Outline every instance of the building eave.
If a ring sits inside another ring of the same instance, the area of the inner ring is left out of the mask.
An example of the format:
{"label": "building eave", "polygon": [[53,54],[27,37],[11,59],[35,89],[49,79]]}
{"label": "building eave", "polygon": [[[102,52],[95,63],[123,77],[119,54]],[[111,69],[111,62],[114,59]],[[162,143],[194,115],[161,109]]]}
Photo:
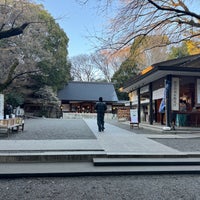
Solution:
{"label": "building eave", "polygon": [[[175,61],[169,61],[164,62],[153,65],[152,66],[150,71],[147,71],[147,73],[139,75],[125,83],[123,89],[124,92],[130,92],[142,87],[154,81],[162,78],[166,76],[166,75],[183,76],[200,76],[200,66],[198,66],[197,62],[200,65],[199,59],[200,61],[200,57],[199,55],[195,57],[195,59],[188,61],[187,60],[181,63],[175,63]],[[171,64],[172,62],[174,63],[170,66],[168,66],[169,62]],[[196,66],[193,65],[195,64]]]}

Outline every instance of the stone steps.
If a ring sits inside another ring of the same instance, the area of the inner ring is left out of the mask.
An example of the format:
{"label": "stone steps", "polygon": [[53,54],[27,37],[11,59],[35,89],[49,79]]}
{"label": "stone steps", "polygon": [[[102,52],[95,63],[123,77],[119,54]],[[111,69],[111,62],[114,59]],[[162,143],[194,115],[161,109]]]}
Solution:
{"label": "stone steps", "polygon": [[179,159],[177,160],[185,159],[196,160],[200,159],[200,153],[194,152],[182,152],[174,154],[175,153],[142,153],[120,152],[108,152],[98,149],[93,150],[89,149],[87,150],[22,150],[18,150],[0,151],[0,163],[27,162],[78,162],[87,161],[91,162],[94,161],[97,163],[105,163],[106,165],[110,165],[113,163],[125,165],[125,163],[132,162],[136,162],[136,161],[140,162],[145,160],[145,162],[149,160],[151,163],[155,160],[165,160],[169,159],[174,160]]}
{"label": "stone steps", "polygon": [[0,177],[8,178],[19,177],[47,177],[52,176],[56,177],[63,176],[93,176],[124,175],[150,175],[171,174],[200,174],[200,165],[186,165],[154,166],[98,166],[94,166],[92,162],[48,162],[42,163],[44,162],[36,163],[27,163],[20,162],[22,163],[1,163],[0,168]]}
{"label": "stone steps", "polygon": [[191,165],[199,165],[200,167],[200,158],[182,157],[173,157],[165,158],[154,157],[150,158],[93,158],[94,167],[95,166],[178,166],[182,165],[186,166]]}
{"label": "stone steps", "polygon": [[95,176],[100,175],[136,175],[159,174],[187,174],[200,173],[200,155],[196,153],[176,154],[142,154],[120,153],[107,153],[103,151],[45,151],[41,152],[35,151],[29,152],[0,152],[0,177],[7,177],[46,176],[87,176],[91,175]]}
{"label": "stone steps", "polygon": [[93,162],[97,165],[131,165],[138,162],[138,163],[143,162],[147,164],[150,163],[157,163],[181,162],[200,162],[200,152],[191,152],[169,153],[149,153],[115,152],[107,152],[100,149],[96,149],[92,150],[93,149],[84,150],[78,149],[80,150],[18,150],[0,151],[0,163],[29,162],[80,162],[84,161]]}
{"label": "stone steps", "polygon": [[17,151],[19,152],[0,152],[0,163],[11,163],[30,162],[36,162],[34,163],[43,162],[75,162],[90,161],[94,160],[92,159],[96,157],[102,158],[100,157],[106,157],[106,155],[104,151],[42,151],[44,152],[36,151],[25,151],[21,152]]}

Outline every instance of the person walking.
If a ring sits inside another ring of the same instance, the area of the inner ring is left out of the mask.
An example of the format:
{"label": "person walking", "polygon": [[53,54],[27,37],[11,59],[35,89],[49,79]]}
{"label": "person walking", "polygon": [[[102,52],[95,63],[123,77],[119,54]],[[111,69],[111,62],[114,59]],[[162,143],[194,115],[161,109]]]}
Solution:
{"label": "person walking", "polygon": [[103,102],[103,98],[101,97],[99,97],[99,101],[96,103],[95,108],[95,109],[97,113],[97,120],[98,130],[99,132],[103,132],[105,128],[104,125],[104,116],[106,109],[107,111],[107,106],[105,102]]}

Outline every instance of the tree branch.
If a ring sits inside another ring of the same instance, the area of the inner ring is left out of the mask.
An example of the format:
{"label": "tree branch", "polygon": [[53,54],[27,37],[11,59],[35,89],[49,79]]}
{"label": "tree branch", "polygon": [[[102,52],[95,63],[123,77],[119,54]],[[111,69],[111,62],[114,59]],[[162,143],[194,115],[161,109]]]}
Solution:
{"label": "tree branch", "polygon": [[197,18],[199,21],[200,19],[200,15],[195,14],[197,13],[191,12],[188,10],[190,9],[185,9],[183,10],[177,9],[170,7],[170,8],[159,6],[159,5],[155,3],[155,1],[150,0],[146,0],[151,4],[154,5],[157,9],[165,11],[173,11],[173,12],[185,14],[189,16]]}
{"label": "tree branch", "polygon": [[13,81],[21,76],[25,75],[26,74],[30,74],[39,72],[42,70],[36,70],[25,72],[20,73],[15,75],[14,77],[13,75],[15,70],[19,64],[19,62],[16,58],[15,60],[11,67],[6,80],[4,83],[0,84],[0,92],[7,88]]}
{"label": "tree branch", "polygon": [[11,37],[22,34],[27,26],[32,23],[30,22],[25,22],[27,23],[23,23],[21,26],[14,28],[8,29],[10,30],[2,31],[0,33],[0,40],[2,39]]}

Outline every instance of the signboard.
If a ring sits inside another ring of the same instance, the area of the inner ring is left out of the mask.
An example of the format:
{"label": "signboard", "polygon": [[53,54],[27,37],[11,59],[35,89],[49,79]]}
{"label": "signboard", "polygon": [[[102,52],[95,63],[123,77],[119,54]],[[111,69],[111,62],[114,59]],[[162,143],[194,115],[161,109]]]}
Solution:
{"label": "signboard", "polygon": [[197,79],[197,104],[200,104],[200,79]]}
{"label": "signboard", "polygon": [[165,88],[160,88],[160,89],[153,91],[153,100],[162,99],[163,97],[164,92]]}
{"label": "signboard", "polygon": [[171,95],[171,109],[175,111],[178,111],[179,109],[179,86],[180,88],[179,83],[179,78],[172,78],[172,82]]}
{"label": "signboard", "polygon": [[2,94],[0,94],[0,119],[3,119],[4,117],[4,95]]}
{"label": "signboard", "polygon": [[137,108],[135,109],[130,109],[130,115],[131,123],[139,123],[138,120],[138,109]]}

